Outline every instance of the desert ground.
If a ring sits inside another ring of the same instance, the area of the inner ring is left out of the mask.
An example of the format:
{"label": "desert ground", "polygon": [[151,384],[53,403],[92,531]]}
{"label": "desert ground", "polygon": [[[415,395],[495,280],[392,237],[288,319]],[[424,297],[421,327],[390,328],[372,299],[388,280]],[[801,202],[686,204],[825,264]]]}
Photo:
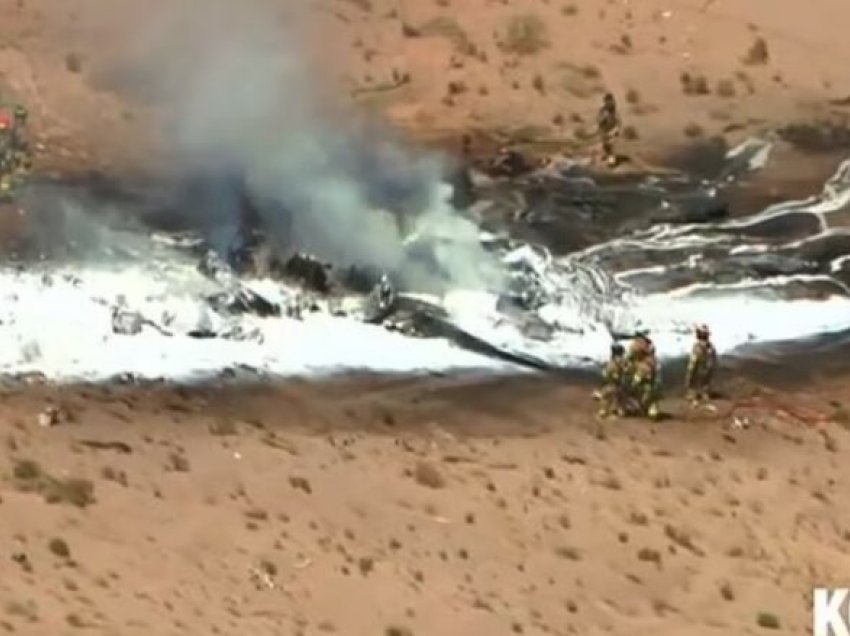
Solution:
{"label": "desert ground", "polygon": [[[811,587],[845,584],[850,560],[849,472],[842,458],[850,443],[846,368],[817,372],[817,357],[797,363],[812,372],[791,381],[781,366],[766,374],[726,367],[712,409],[692,409],[682,402],[671,379],[662,422],[596,420],[590,385],[562,378],[346,378],[329,381],[294,380],[248,387],[82,386],[9,382],[0,400],[3,445],[0,466],[0,630],[13,634],[204,635],[497,636],[503,634],[809,634]],[[622,148],[649,161],[663,160],[672,149],[716,136],[731,144],[747,136],[802,122],[847,129],[850,80],[845,72],[850,4],[842,0],[756,2],[752,0],[501,0],[326,0],[304,5],[270,1],[282,29],[296,18],[331,95],[345,105],[365,109],[397,125],[409,139],[452,149],[465,133],[481,144],[535,144],[555,153],[586,153],[590,146],[594,112],[605,89],[618,95],[626,128]],[[124,45],[140,20],[170,3],[95,0],[0,0],[0,95],[29,104],[39,154],[35,171],[145,172],[161,151],[157,112],[121,70],[136,51]],[[773,196],[812,189],[835,165],[799,148],[772,173]]]}
{"label": "desert ground", "polygon": [[[535,142],[560,152],[585,152],[593,142],[594,116],[603,92],[610,89],[620,101],[624,127],[623,150],[641,156],[663,155],[669,148],[718,135],[732,143],[752,134],[795,123],[830,122],[845,137],[849,114],[850,81],[845,74],[846,41],[844,25],[850,17],[850,7],[841,0],[817,0],[812,3],[777,0],[769,5],[751,0],[619,0],[439,0],[415,3],[398,0],[326,0],[312,3],[277,0],[250,0],[239,13],[262,11],[266,26],[280,29],[281,48],[299,34],[300,55],[311,62],[316,84],[327,84],[332,101],[357,104],[390,120],[412,139],[437,140],[455,149],[462,133],[508,145]],[[189,2],[118,0],[107,4],[93,0],[1,0],[0,5],[0,94],[27,102],[42,149],[41,169],[146,169],[159,129],[152,117],[151,95],[138,71],[139,59],[153,59],[165,49],[163,39],[138,37],[140,26],[168,13],[171,31],[166,42],[177,50],[207,13]],[[173,64],[163,63],[152,72],[165,75]],[[230,24],[214,32],[223,42]]]}
{"label": "desert ground", "polygon": [[0,407],[4,429],[0,579],[0,627],[12,634],[204,634],[711,634],[808,633],[811,586],[844,583],[850,547],[850,514],[847,510],[848,471],[841,457],[850,443],[849,417],[841,402],[843,379],[804,388],[727,375],[713,409],[693,410],[672,395],[664,404],[671,419],[654,424],[638,420],[596,422],[588,387],[537,378],[457,379],[376,378],[241,388],[91,387],[59,389],[36,385],[8,390]]}

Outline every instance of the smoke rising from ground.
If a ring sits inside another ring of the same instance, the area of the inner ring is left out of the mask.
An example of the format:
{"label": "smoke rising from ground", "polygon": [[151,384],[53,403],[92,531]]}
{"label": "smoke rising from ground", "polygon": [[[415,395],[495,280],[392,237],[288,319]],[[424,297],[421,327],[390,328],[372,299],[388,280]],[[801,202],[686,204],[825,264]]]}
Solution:
{"label": "smoke rising from ground", "polygon": [[[290,29],[258,3],[205,2],[203,12],[181,4],[150,14],[135,43],[135,76],[143,75],[163,106],[169,127],[167,132],[183,168],[244,174],[252,197],[273,204],[260,207],[264,222],[282,243],[293,241],[296,247],[341,265],[368,265],[396,273],[408,286],[432,285],[443,276],[448,286],[492,286],[500,284],[498,264],[478,245],[476,227],[453,210],[440,183],[443,166],[439,157],[411,155],[385,131],[362,131],[321,113],[324,106],[317,97],[320,80],[312,74],[294,30]],[[411,256],[404,239],[412,232],[419,235],[437,263]],[[223,227],[236,227],[222,217],[237,211],[217,210]]]}

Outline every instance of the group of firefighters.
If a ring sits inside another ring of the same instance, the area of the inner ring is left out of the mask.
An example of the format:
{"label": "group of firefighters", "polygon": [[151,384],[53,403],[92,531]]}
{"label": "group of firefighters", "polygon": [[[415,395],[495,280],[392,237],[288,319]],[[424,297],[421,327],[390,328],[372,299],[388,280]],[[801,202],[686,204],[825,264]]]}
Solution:
{"label": "group of firefighters", "polygon": [[[603,387],[596,394],[601,403],[599,411],[599,417],[619,417],[627,415],[642,415],[651,419],[659,419],[660,379],[654,345],[646,332],[637,333],[627,352],[621,344],[615,342],[611,347],[611,356],[602,371]],[[709,328],[703,324],[695,328],[696,341],[691,351],[686,372],[685,385],[687,397],[692,404],[698,404],[711,398],[711,384],[717,362],[717,354],[710,338]]]}
{"label": "group of firefighters", "polygon": [[26,108],[19,105],[9,109],[0,103],[0,197],[10,193],[13,188],[15,179],[29,170],[31,163],[31,157],[29,145],[26,138],[26,130],[28,115]]}

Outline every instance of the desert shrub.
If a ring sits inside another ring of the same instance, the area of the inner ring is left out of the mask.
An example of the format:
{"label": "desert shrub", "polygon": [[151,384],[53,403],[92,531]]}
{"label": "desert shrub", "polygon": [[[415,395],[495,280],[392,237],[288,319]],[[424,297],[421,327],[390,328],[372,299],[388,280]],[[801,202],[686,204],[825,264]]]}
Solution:
{"label": "desert shrub", "polygon": [[532,14],[525,14],[512,17],[508,22],[501,45],[502,49],[506,52],[524,55],[531,55],[539,52],[549,46],[545,22],[539,16]]}

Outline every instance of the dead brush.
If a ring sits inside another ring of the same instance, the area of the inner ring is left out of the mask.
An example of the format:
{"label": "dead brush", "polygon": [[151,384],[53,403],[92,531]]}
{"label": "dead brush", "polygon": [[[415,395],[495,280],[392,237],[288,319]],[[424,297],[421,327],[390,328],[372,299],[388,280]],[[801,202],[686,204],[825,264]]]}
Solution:
{"label": "dead brush", "polygon": [[48,504],[64,504],[84,508],[94,503],[94,484],[89,480],[74,477],[58,478],[49,474],[36,462],[32,460],[20,460],[15,463],[13,470],[13,478],[16,489],[22,492],[40,494]]}

